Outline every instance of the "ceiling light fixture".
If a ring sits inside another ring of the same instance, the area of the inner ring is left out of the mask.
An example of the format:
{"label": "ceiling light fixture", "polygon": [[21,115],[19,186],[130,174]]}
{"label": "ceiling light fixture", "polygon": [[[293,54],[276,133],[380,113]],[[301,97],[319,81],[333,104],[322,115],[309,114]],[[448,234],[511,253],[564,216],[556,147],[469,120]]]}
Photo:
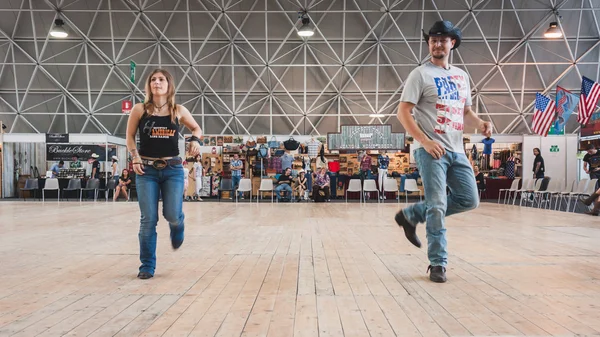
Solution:
{"label": "ceiling light fixture", "polygon": [[65,22],[61,19],[56,19],[54,23],[55,23],[55,26],[51,29],[50,34],[51,36],[59,38],[65,38],[69,35],[63,27],[64,23]]}
{"label": "ceiling light fixture", "polygon": [[549,27],[544,34],[545,37],[548,38],[559,38],[563,36],[562,32],[558,26],[558,22],[551,22]]}
{"label": "ceiling light fixture", "polygon": [[369,117],[374,118],[382,118],[386,116],[383,114],[370,114]]}
{"label": "ceiling light fixture", "polygon": [[298,31],[298,35],[302,37],[310,37],[314,35],[314,33],[313,29],[309,26],[310,24],[310,20],[306,14],[307,13],[303,13],[301,14],[302,20],[302,26]]}

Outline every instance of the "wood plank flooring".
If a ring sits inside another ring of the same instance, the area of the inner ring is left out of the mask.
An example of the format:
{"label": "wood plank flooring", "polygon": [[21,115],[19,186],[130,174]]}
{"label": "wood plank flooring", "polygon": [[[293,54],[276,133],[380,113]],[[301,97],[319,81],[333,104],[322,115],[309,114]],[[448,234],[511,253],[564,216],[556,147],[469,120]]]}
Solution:
{"label": "wood plank flooring", "polygon": [[[136,202],[9,202],[0,202],[0,336],[425,336],[600,336],[600,218],[582,215],[484,203],[476,210],[447,219],[450,256],[447,284],[434,284],[428,280],[426,249],[412,248],[392,219],[399,207],[396,203],[360,205],[356,203],[242,204],[205,202],[185,203],[186,239],[180,251],[171,250],[167,224],[162,218],[159,224],[158,266],[154,279],[137,280],[139,211]],[[426,242],[424,226],[418,227],[420,237]]]}

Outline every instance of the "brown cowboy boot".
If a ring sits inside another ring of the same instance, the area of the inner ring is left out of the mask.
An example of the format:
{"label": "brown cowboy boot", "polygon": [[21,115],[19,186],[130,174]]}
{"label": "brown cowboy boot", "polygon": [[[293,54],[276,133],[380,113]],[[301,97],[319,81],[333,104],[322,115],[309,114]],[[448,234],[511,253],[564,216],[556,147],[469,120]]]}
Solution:
{"label": "brown cowboy boot", "polygon": [[594,201],[594,206],[592,210],[590,211],[586,211],[585,214],[596,216],[598,216],[600,213],[600,202],[596,201],[595,203]]}
{"label": "brown cowboy boot", "polygon": [[590,206],[594,201],[595,200],[600,196],[599,194],[593,193],[591,196],[583,200],[582,199],[582,203],[586,205],[586,206]]}

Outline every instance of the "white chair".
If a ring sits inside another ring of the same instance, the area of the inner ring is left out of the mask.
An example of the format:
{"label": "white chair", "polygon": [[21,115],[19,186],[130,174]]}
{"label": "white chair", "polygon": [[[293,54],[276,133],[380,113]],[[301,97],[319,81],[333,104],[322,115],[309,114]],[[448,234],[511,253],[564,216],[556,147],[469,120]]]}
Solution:
{"label": "white chair", "polygon": [[349,182],[348,188],[345,192],[346,204],[348,200],[348,192],[358,192],[359,194],[359,201],[362,202],[362,188],[360,179],[351,179]]}
{"label": "white chair", "polygon": [[499,189],[498,198],[498,205],[500,200],[502,192],[506,192],[505,193],[504,203],[506,204],[506,199],[507,195],[514,191],[517,191],[521,179],[520,178],[515,178],[511,184],[511,187],[508,189]]}
{"label": "white chair", "polygon": [[58,179],[54,178],[48,178],[50,179],[46,179],[44,188],[42,190],[43,201],[45,201],[45,191],[48,190],[52,190],[57,191],[57,198],[59,202],[60,200],[60,192],[59,183]]}
{"label": "white chair", "polygon": [[[577,187],[573,191],[566,194],[565,197],[566,199],[568,196],[568,199],[566,211],[568,212],[570,207],[571,201],[573,197],[577,197],[585,192],[590,181],[589,179],[581,179],[577,185]],[[575,200],[573,211],[574,213],[576,206],[577,202]]]}
{"label": "white chair", "polygon": [[249,198],[251,202],[252,196],[252,184],[251,179],[245,178],[244,178],[240,180],[239,185],[236,190],[235,193],[236,198],[236,202],[238,202],[239,192],[249,192]]}
{"label": "white chair", "polygon": [[533,188],[535,181],[534,179],[524,179],[522,184],[521,188],[514,191],[513,198],[513,205],[515,204],[517,195],[520,193],[521,195],[527,191]]}
{"label": "white chair", "polygon": [[379,203],[379,198],[380,192],[377,188],[376,181],[373,179],[365,179],[364,182],[363,188],[363,192],[377,192],[377,199]]}
{"label": "white chair", "polygon": [[586,189],[581,193],[577,195],[577,199],[575,200],[573,212],[575,212],[577,201],[580,197],[590,197],[596,190],[596,186],[598,179],[594,179],[590,180],[586,187]]}
{"label": "white chair", "polygon": [[[530,193],[533,197],[533,200],[531,200],[532,206],[533,207],[535,203],[536,193],[536,192],[540,190],[543,179],[536,179],[533,188],[529,188],[522,192],[521,195],[520,205],[521,207],[524,200],[528,200]],[[525,197],[523,196],[524,194],[525,192]]]}
{"label": "white chair", "polygon": [[257,204],[259,201],[259,194],[261,199],[263,196],[263,192],[271,191],[271,202],[273,202],[274,187],[273,180],[271,179],[261,179],[261,183],[259,188],[257,192],[258,192],[257,199]]}
{"label": "white chair", "polygon": [[422,198],[422,197],[420,189],[418,188],[417,181],[414,179],[406,179],[405,182],[404,188],[405,194],[405,199],[407,204],[408,202],[408,192],[415,192],[419,193],[419,198],[421,202]]}
{"label": "white chair", "polygon": [[563,189],[555,193],[557,200],[555,204],[555,210],[559,210],[562,205],[563,195],[567,195],[573,191],[573,188],[576,188],[577,184],[577,180],[573,180],[569,185],[563,186]]}
{"label": "white chair", "polygon": [[[545,203],[544,208],[548,209],[548,205],[551,200],[547,198],[549,196],[553,193],[555,193],[559,191],[563,188],[563,179],[550,179],[550,180],[545,191],[538,191],[534,192],[534,201],[537,197],[538,202],[537,207],[540,207],[542,202],[544,202]],[[542,197],[546,197],[546,198],[542,198]]]}
{"label": "white chair", "polygon": [[384,196],[386,192],[394,192],[399,204],[399,187],[396,179],[392,178],[385,178],[383,182],[383,190]]}

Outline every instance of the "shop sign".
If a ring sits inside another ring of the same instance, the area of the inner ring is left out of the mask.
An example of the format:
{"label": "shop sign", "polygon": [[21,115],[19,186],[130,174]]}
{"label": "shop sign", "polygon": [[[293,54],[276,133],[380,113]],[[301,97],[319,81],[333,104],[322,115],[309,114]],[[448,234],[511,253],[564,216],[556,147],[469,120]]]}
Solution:
{"label": "shop sign", "polygon": [[[57,144],[46,145],[46,161],[58,161],[62,160],[67,161],[71,161],[73,156],[76,155],[83,161],[89,159],[94,152],[99,155],[98,161],[106,161],[106,147],[98,145]],[[112,148],[109,148],[109,159],[112,155],[116,155],[116,149]]]}
{"label": "shop sign", "polygon": [[123,102],[122,100],[122,113],[127,114],[128,114],[131,112],[132,106],[132,101],[128,100],[124,100]]}
{"label": "shop sign", "polygon": [[329,150],[400,150],[405,148],[405,137],[404,133],[393,133],[391,125],[342,125],[339,133],[328,133],[327,144]]}
{"label": "shop sign", "polygon": [[69,134],[55,133],[46,133],[46,143],[69,143]]}

